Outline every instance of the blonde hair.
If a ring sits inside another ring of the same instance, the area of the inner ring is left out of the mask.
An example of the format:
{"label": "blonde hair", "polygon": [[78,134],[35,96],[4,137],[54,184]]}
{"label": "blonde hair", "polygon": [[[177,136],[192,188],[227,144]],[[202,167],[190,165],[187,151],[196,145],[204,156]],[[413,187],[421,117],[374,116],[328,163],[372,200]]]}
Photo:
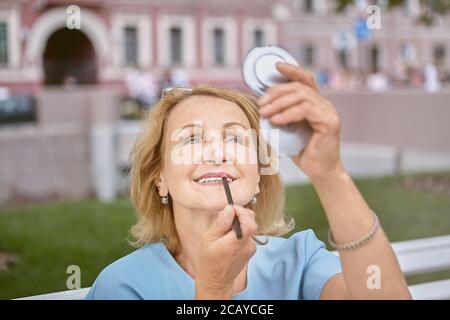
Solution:
{"label": "blonde hair", "polygon": [[[178,103],[191,96],[202,95],[218,97],[232,102],[239,106],[246,115],[252,128],[257,132],[258,146],[260,145],[259,124],[259,115],[257,103],[254,97],[236,90],[212,87],[208,85],[202,85],[189,90],[172,90],[162,97],[150,110],[145,117],[143,132],[138,136],[131,155],[130,188],[130,198],[137,212],[138,219],[136,224],[131,228],[131,244],[138,247],[150,243],[163,241],[171,253],[177,252],[180,247],[180,242],[175,225],[172,203],[170,197],[168,205],[162,205],[157,186],[163,162],[165,149],[164,142],[166,124],[171,111]],[[290,232],[294,227],[294,219],[287,220],[284,215],[284,192],[280,173],[269,175],[261,175],[259,184],[260,192],[256,197],[258,203],[245,205],[255,212],[256,221],[259,227],[257,235],[279,236]],[[273,152],[264,140],[267,147],[267,154],[258,149],[258,167],[264,167],[261,161],[261,153],[265,156]]]}

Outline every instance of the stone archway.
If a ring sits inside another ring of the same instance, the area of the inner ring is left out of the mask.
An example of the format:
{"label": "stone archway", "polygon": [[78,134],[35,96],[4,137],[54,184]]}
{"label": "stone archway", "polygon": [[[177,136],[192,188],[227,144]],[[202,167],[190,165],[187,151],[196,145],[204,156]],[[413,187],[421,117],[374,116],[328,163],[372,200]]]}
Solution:
{"label": "stone archway", "polygon": [[[52,40],[51,38],[63,29],[68,32],[76,31],[65,28],[68,15],[65,7],[59,7],[48,10],[33,23],[28,36],[27,46],[25,51],[26,63],[31,67],[44,68],[44,63],[43,59],[48,46],[48,42]],[[110,37],[106,26],[97,14],[85,8],[81,8],[81,29],[77,30],[78,36],[75,32],[70,36],[81,38],[80,33],[86,37],[91,44],[95,54],[97,64],[100,66],[111,63]]]}
{"label": "stone archway", "polygon": [[72,30],[64,28],[56,31],[49,37],[42,57],[44,74],[44,83],[47,85],[59,85],[67,83],[88,84],[93,84],[97,82],[97,64],[95,50],[89,38],[82,32],[78,30]]}

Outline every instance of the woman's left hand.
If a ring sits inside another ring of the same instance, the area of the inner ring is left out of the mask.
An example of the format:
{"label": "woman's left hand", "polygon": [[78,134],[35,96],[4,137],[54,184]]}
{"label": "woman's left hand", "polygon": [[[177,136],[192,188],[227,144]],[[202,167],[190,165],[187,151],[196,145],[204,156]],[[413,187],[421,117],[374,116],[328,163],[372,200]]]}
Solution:
{"label": "woman's left hand", "polygon": [[338,114],[332,103],[320,95],[312,74],[294,65],[283,63],[278,63],[277,68],[284,76],[291,80],[290,82],[276,85],[268,89],[265,95],[259,99],[258,103],[261,107],[260,112],[263,117],[267,117],[274,125],[284,125],[304,120],[308,121],[314,131],[306,147],[301,150],[296,156],[291,157],[295,164],[301,168],[312,181],[326,177],[333,173],[343,171],[343,166],[340,157],[339,147],[340,143],[340,122]]}

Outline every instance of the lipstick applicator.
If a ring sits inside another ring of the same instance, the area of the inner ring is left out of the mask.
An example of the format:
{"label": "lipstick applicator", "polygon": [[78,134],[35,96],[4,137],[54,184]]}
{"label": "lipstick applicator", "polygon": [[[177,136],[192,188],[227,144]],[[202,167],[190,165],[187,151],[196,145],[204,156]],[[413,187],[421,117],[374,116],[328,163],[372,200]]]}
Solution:
{"label": "lipstick applicator", "polygon": [[[229,205],[233,205],[234,203],[232,198],[231,193],[227,179],[228,178],[224,175],[221,176],[225,191],[227,199]],[[242,233],[239,221],[237,216],[235,215],[233,220],[232,227],[234,231],[236,234],[237,239],[242,239]]]}

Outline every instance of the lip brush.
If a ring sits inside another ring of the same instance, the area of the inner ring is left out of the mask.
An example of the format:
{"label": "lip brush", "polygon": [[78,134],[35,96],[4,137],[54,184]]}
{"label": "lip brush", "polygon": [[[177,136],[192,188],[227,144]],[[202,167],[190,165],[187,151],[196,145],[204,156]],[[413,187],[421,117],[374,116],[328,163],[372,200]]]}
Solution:
{"label": "lip brush", "polygon": [[[234,204],[233,201],[231,194],[231,193],[227,179],[228,178],[224,175],[222,175],[222,180],[224,187],[227,199],[229,205],[233,205]],[[242,233],[239,221],[237,216],[235,215],[233,220],[232,227],[236,234],[237,239],[242,239]]]}

